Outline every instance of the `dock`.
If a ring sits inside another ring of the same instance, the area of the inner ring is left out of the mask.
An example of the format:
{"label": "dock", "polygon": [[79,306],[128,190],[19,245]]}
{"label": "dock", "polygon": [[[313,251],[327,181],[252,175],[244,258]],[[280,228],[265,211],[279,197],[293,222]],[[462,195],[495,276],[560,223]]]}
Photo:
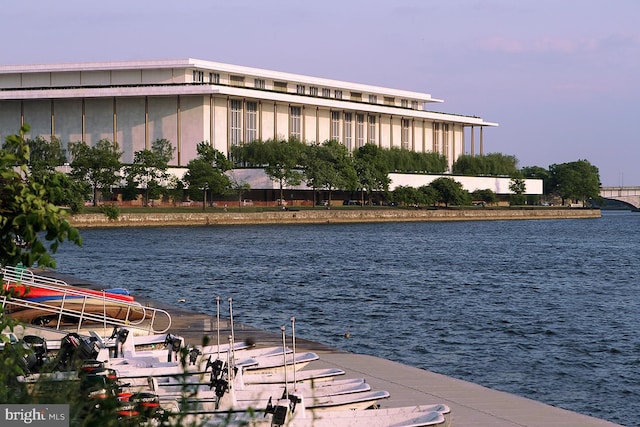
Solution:
{"label": "dock", "polygon": [[[319,355],[320,359],[311,363],[308,369],[339,368],[346,372],[347,378],[365,378],[374,390],[384,390],[390,392],[391,397],[380,402],[381,407],[394,407],[443,403],[451,407],[450,422],[453,427],[612,427],[618,424],[566,410],[522,397],[484,387],[476,384],[373,356],[343,351],[324,344],[306,340],[296,336],[296,351],[313,351]],[[222,340],[227,340],[231,333],[231,325],[228,319],[220,319],[219,327],[215,316],[194,312],[146,298],[135,298],[143,304],[167,310],[172,316],[171,334],[183,336],[188,344],[195,345],[202,344],[202,336],[207,336],[210,343],[215,344],[218,334]],[[254,342],[256,346],[282,346],[282,337],[279,331],[269,332],[246,325],[234,323],[233,330],[236,341]],[[111,331],[97,324],[94,331],[108,336]],[[88,286],[86,282],[78,283],[65,275],[64,280],[75,286]]]}

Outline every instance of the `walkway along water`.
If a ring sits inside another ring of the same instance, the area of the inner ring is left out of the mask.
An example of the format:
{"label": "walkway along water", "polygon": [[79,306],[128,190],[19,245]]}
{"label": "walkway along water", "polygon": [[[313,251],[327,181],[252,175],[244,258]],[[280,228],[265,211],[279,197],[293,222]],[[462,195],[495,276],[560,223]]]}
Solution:
{"label": "walkway along water", "polygon": [[[386,390],[392,395],[381,404],[385,407],[394,407],[438,403],[444,403],[451,407],[451,425],[458,427],[544,427],[613,427],[617,424],[561,409],[528,399],[497,391],[471,383],[376,357],[337,350],[329,346],[297,338],[296,345],[299,351],[314,351],[320,355],[320,360],[312,363],[310,369],[337,368],[345,371],[347,377],[364,377],[374,390]],[[136,298],[145,305],[169,311],[173,319],[171,333],[183,336],[192,345],[201,344],[202,337],[207,334],[214,343],[218,332],[224,338],[231,334],[230,323],[226,321],[221,322],[221,330],[217,331],[217,319],[209,315],[191,312],[149,298]],[[234,324],[234,334],[238,341],[245,340],[254,342],[259,346],[276,346],[282,343],[280,335],[240,324]],[[61,279],[72,285],[101,288],[73,277],[61,275],[47,270],[37,272]]]}

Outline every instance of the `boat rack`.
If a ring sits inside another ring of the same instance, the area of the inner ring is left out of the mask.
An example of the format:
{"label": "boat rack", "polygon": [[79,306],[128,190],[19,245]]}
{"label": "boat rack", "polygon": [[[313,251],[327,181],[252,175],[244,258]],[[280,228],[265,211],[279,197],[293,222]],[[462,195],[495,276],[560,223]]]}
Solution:
{"label": "boat rack", "polygon": [[[171,316],[167,311],[157,308],[145,306],[136,301],[126,301],[108,296],[106,291],[100,291],[89,294],[80,289],[69,286],[66,282],[54,278],[36,275],[25,267],[17,267],[7,266],[0,269],[0,274],[3,284],[21,285],[31,289],[41,289],[61,292],[61,305],[56,306],[11,295],[4,291],[0,297],[0,301],[5,311],[18,307],[29,309],[36,309],[58,317],[56,322],[51,321],[45,326],[59,330],[69,330],[68,325],[63,324],[63,320],[71,318],[77,320],[77,333],[81,330],[84,323],[101,324],[108,326],[132,327],[144,330],[149,334],[161,334],[167,332],[171,326]],[[107,307],[115,303],[125,311],[123,316],[116,317],[108,316]],[[90,299],[94,306],[97,299],[104,308],[103,313],[89,312],[86,305]],[[78,306],[78,301],[82,301],[80,309],[70,308],[66,300],[73,301],[73,306]],[[135,319],[131,316],[137,312],[139,318]]]}

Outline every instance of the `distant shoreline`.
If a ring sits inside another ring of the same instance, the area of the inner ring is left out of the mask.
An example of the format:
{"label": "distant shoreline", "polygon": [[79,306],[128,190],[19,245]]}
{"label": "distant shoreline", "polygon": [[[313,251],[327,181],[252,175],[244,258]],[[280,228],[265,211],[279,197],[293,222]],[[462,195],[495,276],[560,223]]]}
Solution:
{"label": "distant shoreline", "polygon": [[241,212],[217,212],[135,213],[121,213],[116,220],[109,220],[104,214],[74,214],[69,220],[70,224],[77,228],[173,226],[253,225],[268,224],[310,224],[400,222],[441,221],[519,220],[571,219],[601,218],[600,209],[555,208],[515,208],[511,209],[401,209],[379,210],[369,209],[357,210],[320,210]]}

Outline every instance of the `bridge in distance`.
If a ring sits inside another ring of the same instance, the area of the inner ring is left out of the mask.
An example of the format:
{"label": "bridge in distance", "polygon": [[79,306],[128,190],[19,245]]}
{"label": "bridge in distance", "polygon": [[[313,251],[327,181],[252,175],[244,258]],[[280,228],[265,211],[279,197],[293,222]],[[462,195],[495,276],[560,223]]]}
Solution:
{"label": "bridge in distance", "polygon": [[635,209],[640,209],[640,186],[635,186],[633,187],[601,187],[600,192],[601,197],[607,199],[619,201],[627,204],[631,207]]}

